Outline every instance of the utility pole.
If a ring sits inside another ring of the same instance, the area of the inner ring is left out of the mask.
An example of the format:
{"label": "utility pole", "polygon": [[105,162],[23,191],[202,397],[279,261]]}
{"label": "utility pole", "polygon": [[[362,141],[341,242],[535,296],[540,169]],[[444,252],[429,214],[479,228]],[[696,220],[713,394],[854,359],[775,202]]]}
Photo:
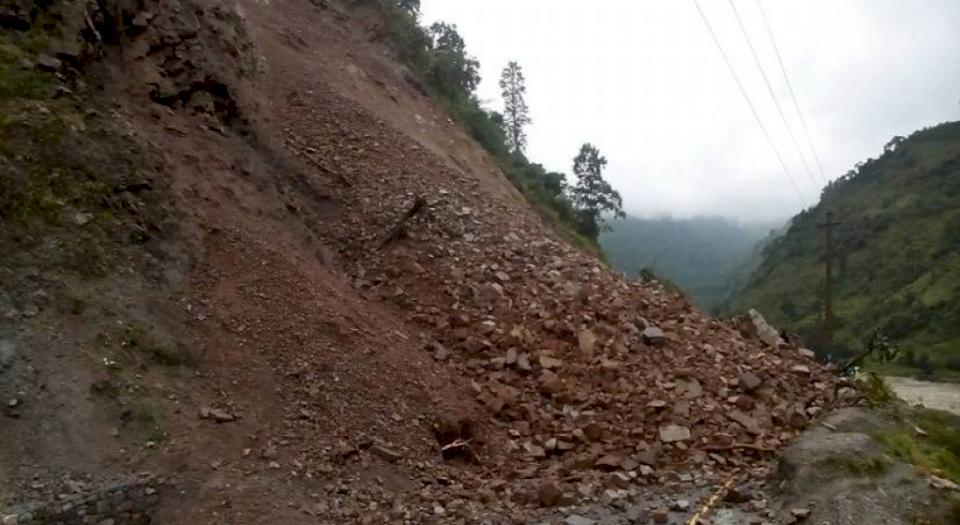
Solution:
{"label": "utility pole", "polygon": [[823,324],[821,338],[821,346],[826,347],[832,340],[835,320],[833,308],[833,260],[834,256],[833,237],[833,228],[839,225],[839,221],[834,220],[834,216],[832,211],[828,211],[826,215],[826,221],[818,226],[825,230],[825,275],[824,298],[824,307]]}

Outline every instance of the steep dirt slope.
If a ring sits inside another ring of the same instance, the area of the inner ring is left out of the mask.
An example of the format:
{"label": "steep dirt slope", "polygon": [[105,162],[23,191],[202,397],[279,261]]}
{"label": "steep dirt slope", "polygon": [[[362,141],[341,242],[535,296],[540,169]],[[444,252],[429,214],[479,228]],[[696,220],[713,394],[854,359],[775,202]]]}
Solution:
{"label": "steep dirt slope", "polygon": [[[631,283],[558,240],[474,144],[436,108],[379,39],[381,23],[371,6],[306,0],[217,2],[199,0],[88,3],[63,1],[44,6],[16,1],[3,3],[9,41],[26,50],[12,68],[39,68],[50,76],[58,102],[11,98],[17,120],[2,129],[21,148],[36,148],[46,139],[30,119],[63,112],[100,122],[100,140],[74,125],[56,145],[91,156],[93,142],[106,150],[90,168],[102,181],[93,197],[60,194],[88,179],[72,172],[49,183],[51,218],[5,212],[4,244],[22,255],[1,259],[8,313],[2,321],[0,392],[10,399],[0,433],[0,507],[82,494],[119,475],[148,470],[161,479],[155,523],[451,523],[534,519],[547,506],[683,482],[709,488],[731,475],[749,475],[758,458],[783,446],[834,397],[834,379],[801,351],[777,340],[764,344],[743,328],[709,319],[656,284]],[[44,152],[4,151],[4,166],[11,174],[37,167]],[[52,35],[53,47],[32,51],[25,43],[34,31]],[[100,272],[83,272],[91,246],[105,253]],[[35,176],[9,179],[25,197]]]}

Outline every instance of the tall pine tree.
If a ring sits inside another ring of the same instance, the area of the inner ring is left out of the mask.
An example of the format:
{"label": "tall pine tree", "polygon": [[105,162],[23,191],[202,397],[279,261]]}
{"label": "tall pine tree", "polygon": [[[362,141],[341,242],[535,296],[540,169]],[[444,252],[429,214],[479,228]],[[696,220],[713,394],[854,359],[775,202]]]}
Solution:
{"label": "tall pine tree", "polygon": [[580,152],[574,160],[573,170],[578,182],[571,190],[571,197],[579,216],[580,226],[580,231],[592,239],[596,239],[602,229],[606,227],[605,223],[604,214],[612,213],[614,217],[623,218],[625,214],[622,209],[622,199],[620,195],[603,177],[602,173],[607,164],[607,160],[601,155],[598,148],[588,143],[582,146]]}
{"label": "tall pine tree", "polygon": [[513,153],[523,153],[527,143],[527,139],[524,127],[532,122],[529,116],[529,109],[525,100],[526,86],[521,67],[515,62],[511,61],[503,71],[501,75],[500,85],[504,102],[504,125],[507,136],[508,145]]}

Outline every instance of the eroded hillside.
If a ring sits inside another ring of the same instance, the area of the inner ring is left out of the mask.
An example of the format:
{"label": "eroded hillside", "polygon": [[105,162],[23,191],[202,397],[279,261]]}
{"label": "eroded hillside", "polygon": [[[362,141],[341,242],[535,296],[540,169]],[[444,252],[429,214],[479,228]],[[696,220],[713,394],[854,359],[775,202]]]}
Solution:
{"label": "eroded hillside", "polygon": [[[92,2],[3,0],[0,11],[3,28],[0,145],[3,291],[0,295],[0,392],[5,400],[0,436],[0,508],[9,522],[182,523],[425,523],[532,520],[559,504],[584,503],[644,490],[669,494],[682,486],[707,492],[733,475],[745,477],[764,469],[757,459],[782,448],[839,395],[854,397],[804,351],[780,341],[760,342],[747,327],[710,319],[658,284],[630,282],[557,237],[477,145],[436,106],[410,72],[395,60],[377,4],[289,0]],[[689,504],[670,511],[676,520],[694,513]]]}

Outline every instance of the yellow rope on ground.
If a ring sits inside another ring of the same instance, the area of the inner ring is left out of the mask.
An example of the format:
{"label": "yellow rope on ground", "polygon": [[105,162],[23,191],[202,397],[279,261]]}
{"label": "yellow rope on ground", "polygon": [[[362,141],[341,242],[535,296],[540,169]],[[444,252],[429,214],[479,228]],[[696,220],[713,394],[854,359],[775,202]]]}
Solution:
{"label": "yellow rope on ground", "polygon": [[716,491],[714,493],[694,516],[688,521],[686,525],[698,525],[699,521],[709,512],[735,481],[735,477],[731,477]]}

